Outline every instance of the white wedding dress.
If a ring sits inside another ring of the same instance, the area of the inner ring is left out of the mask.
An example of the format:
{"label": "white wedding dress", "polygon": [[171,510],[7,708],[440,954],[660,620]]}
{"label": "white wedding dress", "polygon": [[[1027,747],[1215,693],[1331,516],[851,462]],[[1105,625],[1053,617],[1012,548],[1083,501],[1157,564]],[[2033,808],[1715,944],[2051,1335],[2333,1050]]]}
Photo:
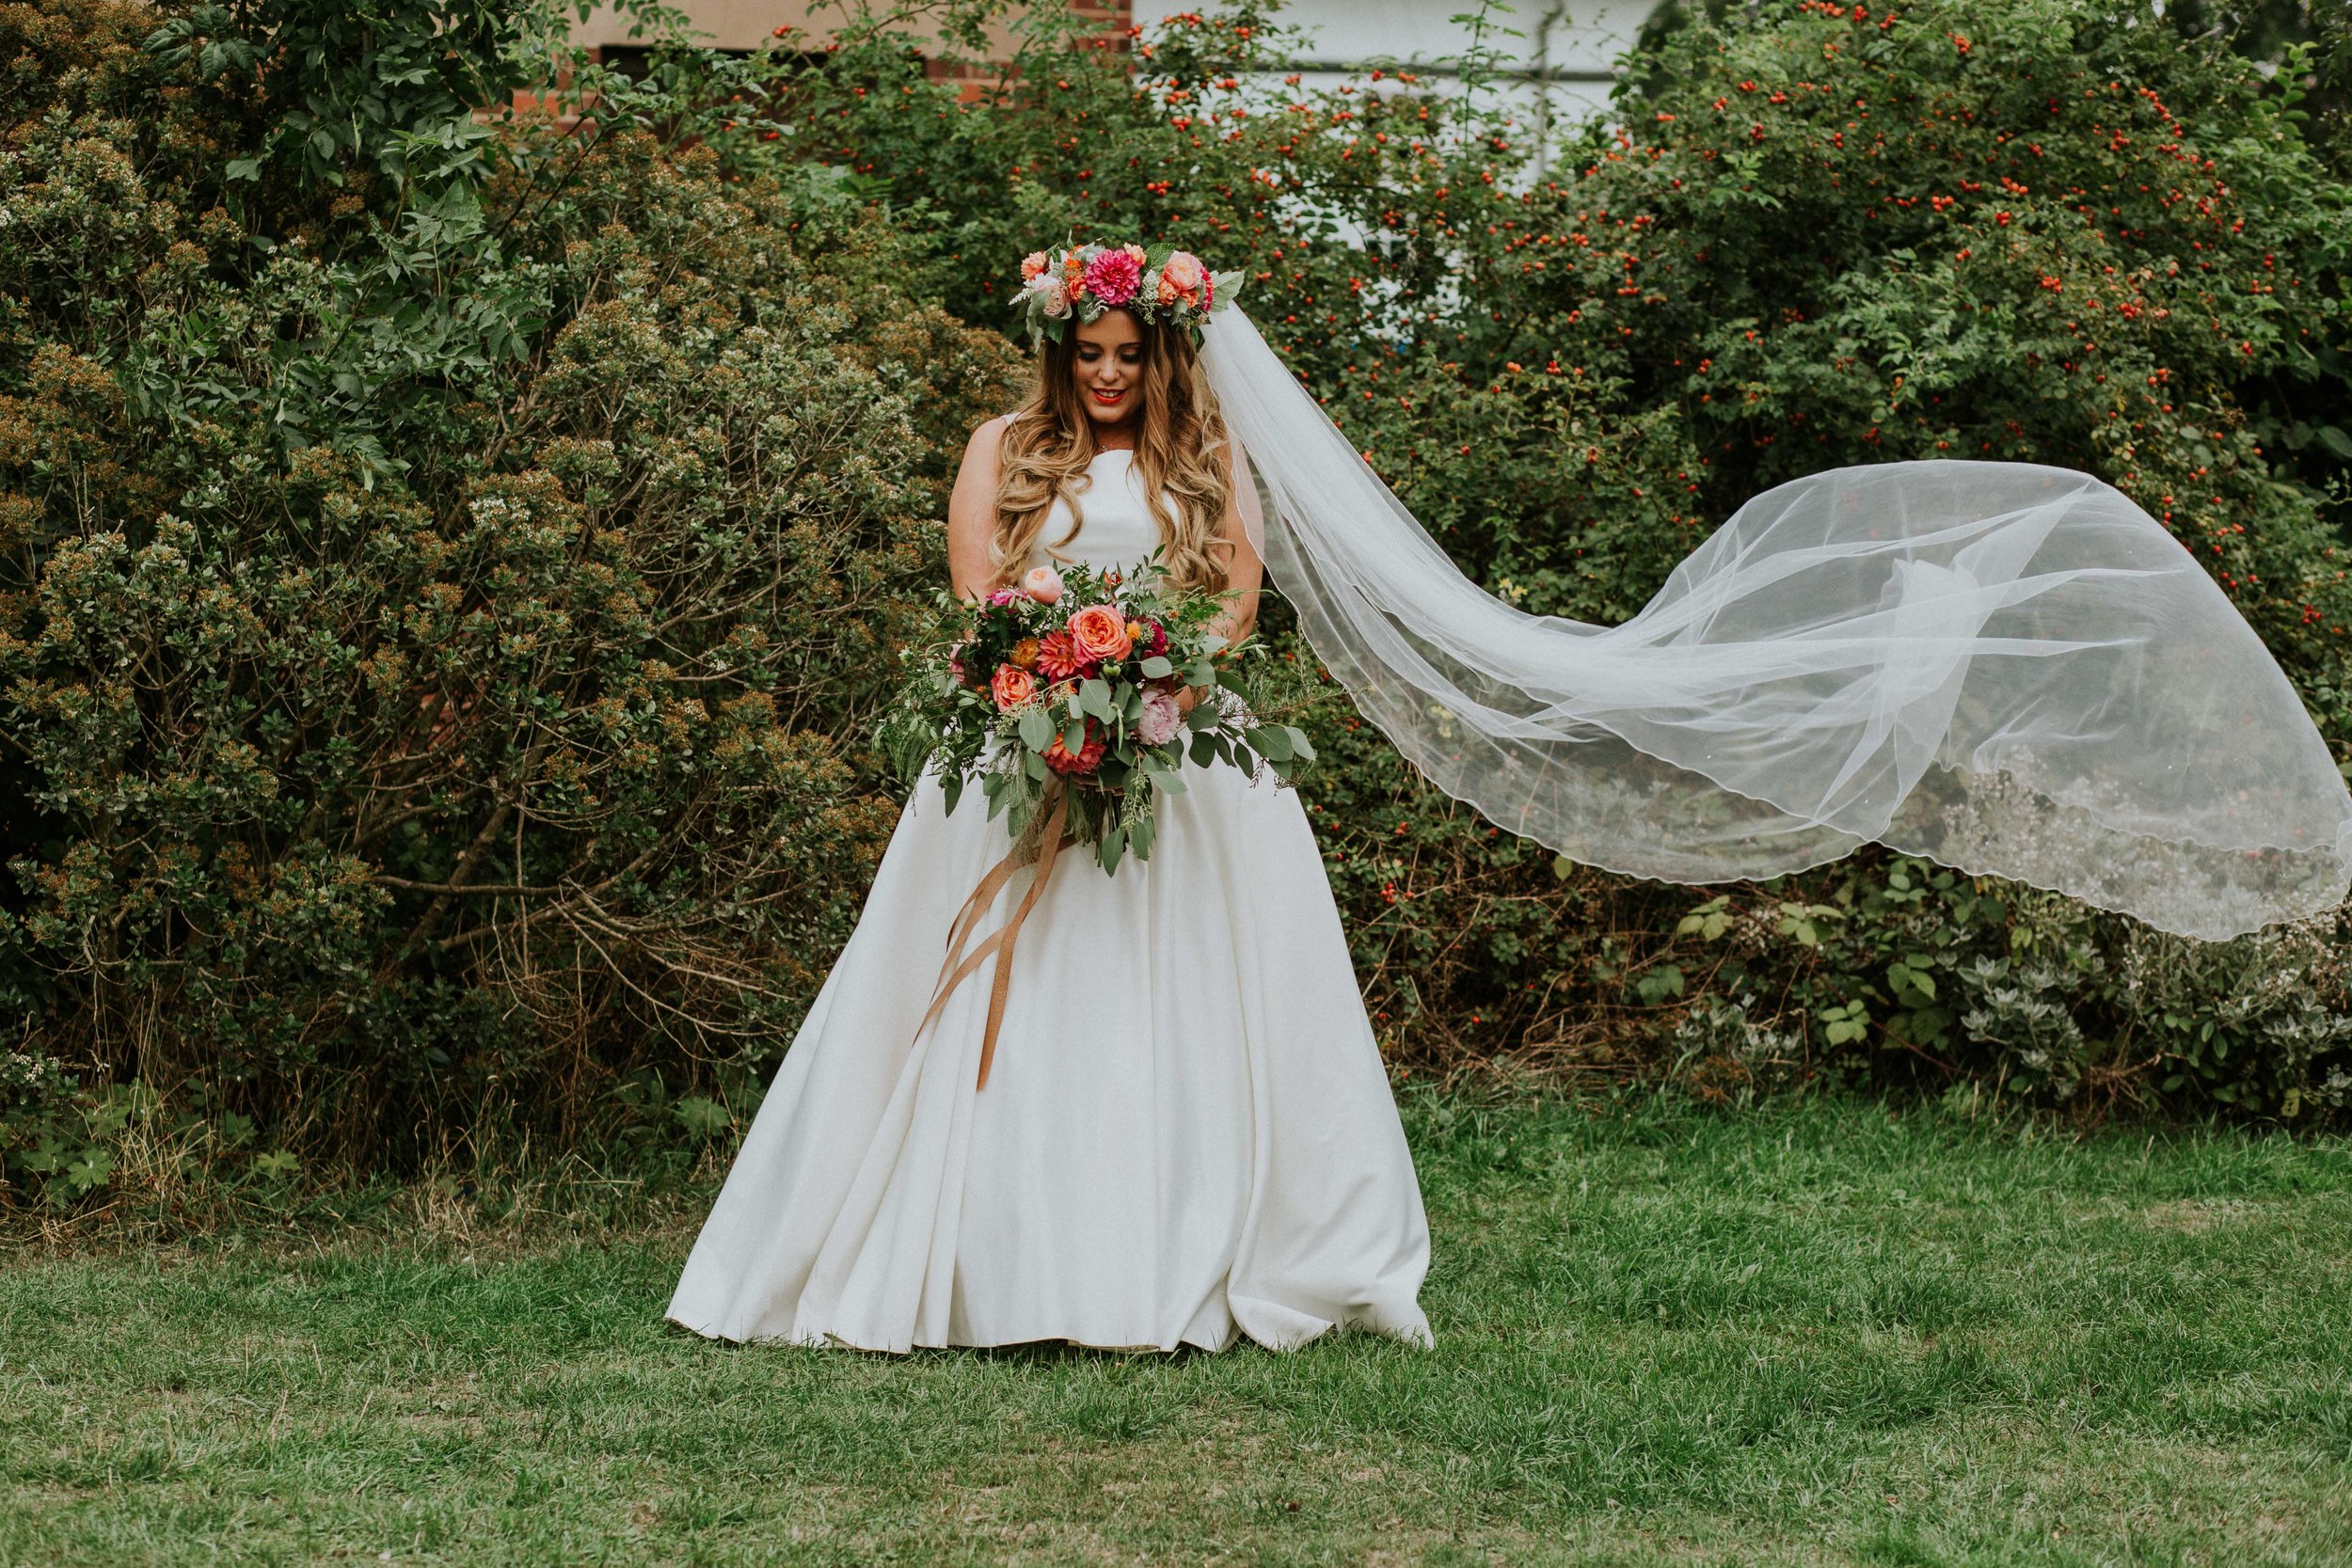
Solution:
{"label": "white wedding dress", "polygon": [[[986,965],[954,992],[931,1029],[915,1038],[957,909],[1010,844],[976,789],[949,815],[937,779],[926,774],[903,811],[857,927],[821,988],[747,1135],[668,1307],[669,1319],[706,1336],[883,1349],[1057,1340],[1117,1348],[1228,1347],[1240,1335],[1285,1350],[1348,1323],[1426,1345],[1431,1333],[1416,1300],[1428,1259],[1427,1226],[1414,1171],[1311,830],[1295,793],[1230,766],[1185,769],[1186,793],[1162,796],[1152,856],[1107,874],[1084,855],[1066,853],[1023,929],[988,1086],[974,1087],[993,971]],[[1158,540],[1129,453],[1106,451],[1092,461],[1080,536],[1062,550],[1099,567],[1141,562]],[[1028,887],[1021,871],[979,927],[993,930]],[[1058,505],[1044,537],[1059,540],[1071,519]]]}

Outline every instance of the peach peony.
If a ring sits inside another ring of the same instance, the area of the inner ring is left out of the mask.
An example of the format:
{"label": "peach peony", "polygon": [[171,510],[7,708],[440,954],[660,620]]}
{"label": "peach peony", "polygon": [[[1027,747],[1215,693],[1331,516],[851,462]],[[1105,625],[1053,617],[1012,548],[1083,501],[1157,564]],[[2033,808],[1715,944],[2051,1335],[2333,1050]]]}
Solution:
{"label": "peach peony", "polygon": [[991,681],[992,693],[1000,711],[1006,711],[1025,706],[1034,699],[1036,689],[1034,680],[1029,673],[1009,664],[998,666]]}
{"label": "peach peony", "polygon": [[1124,618],[1113,607],[1098,605],[1085,608],[1075,612],[1067,623],[1068,632],[1081,653],[1092,659],[1122,659],[1131,649],[1132,641]]}
{"label": "peach peony", "polygon": [[1030,253],[1025,257],[1021,264],[1022,275],[1025,280],[1034,279],[1046,270],[1049,261],[1043,251]]}
{"label": "peach peony", "polygon": [[1022,588],[1036,601],[1046,604],[1057,603],[1063,592],[1063,582],[1057,571],[1050,565],[1041,565],[1031,570],[1022,578]]}
{"label": "peach peony", "polygon": [[1181,293],[1188,293],[1200,288],[1205,277],[1205,271],[1198,258],[1187,252],[1178,251],[1173,253],[1162,270],[1162,279]]}

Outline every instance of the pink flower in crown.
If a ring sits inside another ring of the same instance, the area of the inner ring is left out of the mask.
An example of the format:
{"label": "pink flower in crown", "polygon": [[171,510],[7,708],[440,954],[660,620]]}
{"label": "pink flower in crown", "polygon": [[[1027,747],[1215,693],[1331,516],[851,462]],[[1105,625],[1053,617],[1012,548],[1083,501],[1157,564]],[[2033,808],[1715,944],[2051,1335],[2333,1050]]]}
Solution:
{"label": "pink flower in crown", "polygon": [[1043,251],[1029,253],[1021,263],[1022,276],[1025,281],[1034,279],[1042,274],[1047,268],[1048,259]]}
{"label": "pink flower in crown", "polygon": [[1206,279],[1206,271],[1196,256],[1180,250],[1171,255],[1162,270],[1163,282],[1172,287],[1178,294],[1189,294],[1202,288]]}
{"label": "pink flower in crown", "polygon": [[1085,288],[1105,308],[1126,307],[1136,299],[1139,290],[1141,270],[1139,261],[1130,248],[1102,251],[1087,264],[1084,276]]}

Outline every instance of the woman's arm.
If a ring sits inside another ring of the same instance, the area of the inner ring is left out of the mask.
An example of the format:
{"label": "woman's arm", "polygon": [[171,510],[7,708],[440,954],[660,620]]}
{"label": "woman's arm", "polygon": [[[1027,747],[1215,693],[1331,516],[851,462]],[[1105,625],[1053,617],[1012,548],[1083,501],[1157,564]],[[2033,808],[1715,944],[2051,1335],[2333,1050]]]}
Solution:
{"label": "woman's arm", "polygon": [[[1227,606],[1211,626],[1231,647],[1249,634],[1255,623],[1259,592],[1263,582],[1263,563],[1249,538],[1243,507],[1247,505],[1253,515],[1257,510],[1255,483],[1244,454],[1236,444],[1232,446],[1234,490],[1213,551],[1225,559],[1228,578]],[[1186,687],[1178,696],[1180,708],[1188,712],[1206,693],[1207,689]]]}
{"label": "woman's arm", "polygon": [[993,539],[995,498],[1000,475],[999,447],[1008,417],[1001,416],[983,422],[970,436],[951,494],[947,510],[948,554],[952,591],[967,599],[978,599],[989,584]]}
{"label": "woman's arm", "polygon": [[1219,543],[1230,547],[1219,552],[1227,558],[1228,607],[1215,626],[1230,645],[1239,642],[1254,626],[1263,573],[1263,562],[1249,540],[1244,511],[1245,504],[1253,515],[1258,510],[1255,482],[1245,454],[1236,442],[1232,445],[1233,490],[1220,531]]}

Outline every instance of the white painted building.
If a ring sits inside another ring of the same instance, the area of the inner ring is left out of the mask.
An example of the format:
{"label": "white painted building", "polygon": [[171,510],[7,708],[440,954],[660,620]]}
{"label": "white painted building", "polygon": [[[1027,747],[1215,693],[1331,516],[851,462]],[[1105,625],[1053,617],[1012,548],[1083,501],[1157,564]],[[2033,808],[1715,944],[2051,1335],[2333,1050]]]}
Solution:
{"label": "white painted building", "polygon": [[[1586,117],[1606,105],[1613,60],[1628,48],[1660,0],[1512,0],[1490,10],[1492,22],[1519,35],[1492,34],[1487,40],[1500,74],[1495,86],[1530,122]],[[1471,43],[1470,28],[1452,19],[1476,8],[1477,0],[1292,0],[1275,14],[1278,24],[1304,31],[1306,40],[1291,66],[1311,87],[1336,85],[1379,69],[1404,68],[1446,91],[1456,61]],[[840,24],[842,9],[814,8],[808,0],[685,0],[680,8],[710,45],[730,50],[756,49],[780,25],[819,35]],[[1148,36],[1165,13],[1148,0],[1068,0],[1074,10],[1113,29],[1139,23]],[[600,9],[574,30],[580,40],[617,51],[631,46],[627,22]]]}
{"label": "white painted building", "polygon": [[[1488,13],[1491,24],[1520,35],[1490,34],[1486,44],[1501,75],[1495,86],[1533,119],[1582,119],[1606,108],[1615,57],[1629,49],[1659,0],[1517,0],[1514,6],[1498,5]],[[1295,65],[1310,87],[1330,86],[1360,77],[1374,68],[1403,67],[1433,80],[1451,82],[1454,62],[1472,45],[1471,29],[1453,18],[1475,9],[1475,0],[1292,0],[1278,15],[1279,22],[1306,31],[1308,46]]]}

